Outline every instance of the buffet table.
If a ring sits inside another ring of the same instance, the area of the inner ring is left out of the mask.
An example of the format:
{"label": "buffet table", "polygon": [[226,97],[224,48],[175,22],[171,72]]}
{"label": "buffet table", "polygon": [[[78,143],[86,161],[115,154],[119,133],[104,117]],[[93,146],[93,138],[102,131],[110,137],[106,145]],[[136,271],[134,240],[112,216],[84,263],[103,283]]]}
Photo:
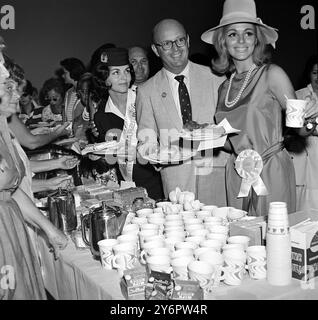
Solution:
{"label": "buffet table", "polygon": [[[45,287],[55,299],[66,300],[123,300],[124,298],[121,292],[120,285],[120,278],[115,270],[106,270],[102,268],[99,261],[94,260],[89,249],[79,250],[76,249],[74,243],[70,240],[66,249],[60,252],[60,258],[55,260],[44,239],[38,236],[38,248],[40,256],[42,272],[44,279]],[[269,285],[266,280],[252,280],[247,276],[243,281],[242,285],[238,286],[230,286],[222,284],[206,297],[207,300],[285,300],[289,299],[310,300],[318,300],[318,280],[317,276],[309,285],[302,285],[299,281],[292,279],[292,283],[288,286],[280,287]]]}
{"label": "buffet table", "polygon": [[50,252],[46,242],[41,236],[38,236],[38,249],[40,257],[41,268],[45,286],[48,292],[57,300],[101,300],[124,299],[120,289],[120,279],[116,270],[106,270],[102,268],[100,262],[93,259],[92,255],[89,249],[77,250],[71,239],[66,248],[60,252],[58,260],[55,260],[52,252]]}

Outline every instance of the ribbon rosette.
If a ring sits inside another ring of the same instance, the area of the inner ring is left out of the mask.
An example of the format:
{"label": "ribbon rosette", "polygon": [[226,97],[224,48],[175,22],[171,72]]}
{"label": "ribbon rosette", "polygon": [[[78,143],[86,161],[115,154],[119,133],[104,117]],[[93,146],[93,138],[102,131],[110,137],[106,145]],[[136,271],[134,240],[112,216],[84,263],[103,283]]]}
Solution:
{"label": "ribbon rosette", "polygon": [[249,193],[251,187],[253,187],[255,191],[258,196],[263,195],[269,195],[265,185],[260,176],[261,172],[263,168],[263,162],[261,156],[255,151],[251,149],[246,149],[241,152],[238,156],[235,162],[235,168],[238,174],[242,177],[242,181],[238,197],[247,197]]}

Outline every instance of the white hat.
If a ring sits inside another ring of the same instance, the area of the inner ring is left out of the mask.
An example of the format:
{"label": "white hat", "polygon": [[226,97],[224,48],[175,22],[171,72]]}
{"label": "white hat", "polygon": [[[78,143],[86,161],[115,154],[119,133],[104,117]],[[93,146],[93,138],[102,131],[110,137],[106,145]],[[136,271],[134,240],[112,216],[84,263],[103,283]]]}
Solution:
{"label": "white hat", "polygon": [[206,43],[213,44],[215,30],[230,24],[237,23],[251,23],[256,24],[261,27],[266,39],[266,43],[272,45],[275,49],[275,42],[277,41],[278,37],[277,29],[271,27],[263,23],[260,18],[257,18],[256,9],[254,0],[225,0],[223,7],[223,14],[221,19],[219,25],[206,31],[201,35],[201,39]]}

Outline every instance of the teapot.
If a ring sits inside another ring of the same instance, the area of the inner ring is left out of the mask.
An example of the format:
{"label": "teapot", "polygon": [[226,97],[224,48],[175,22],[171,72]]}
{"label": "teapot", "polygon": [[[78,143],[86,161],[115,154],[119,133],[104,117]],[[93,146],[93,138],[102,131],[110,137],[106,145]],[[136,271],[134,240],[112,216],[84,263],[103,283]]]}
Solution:
{"label": "teapot", "polygon": [[[99,259],[100,257],[98,242],[104,239],[116,239],[121,233],[125,223],[128,212],[121,209],[120,207],[108,204],[104,200],[101,206],[91,209],[89,213],[81,218],[81,223],[82,237],[85,244],[89,246],[93,255],[94,259]],[[89,242],[87,239],[86,231],[86,227],[90,228],[89,229]]]}
{"label": "teapot", "polygon": [[77,225],[77,218],[75,204],[74,196],[70,190],[64,189],[59,188],[55,193],[48,195],[48,209],[49,213],[48,215],[49,219],[56,227],[62,231],[67,235],[71,235],[72,231],[76,229]]}

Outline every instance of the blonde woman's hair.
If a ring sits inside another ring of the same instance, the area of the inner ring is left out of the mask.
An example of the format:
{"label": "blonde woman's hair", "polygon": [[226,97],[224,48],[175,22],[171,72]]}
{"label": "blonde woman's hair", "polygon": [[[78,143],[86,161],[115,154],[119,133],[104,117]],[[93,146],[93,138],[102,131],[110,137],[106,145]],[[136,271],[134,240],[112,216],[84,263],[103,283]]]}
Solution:
{"label": "blonde woman's hair", "polygon": [[[218,54],[217,58],[212,59],[212,67],[213,71],[217,73],[222,75],[234,72],[235,66],[232,59],[227,50],[225,42],[226,32],[226,27],[223,27],[216,30],[214,34],[213,41],[216,50]],[[269,62],[270,62],[270,53],[268,49],[268,45],[266,43],[266,39],[261,27],[255,24],[256,38],[256,43],[255,48],[253,54],[253,60],[256,65],[260,66]]]}

